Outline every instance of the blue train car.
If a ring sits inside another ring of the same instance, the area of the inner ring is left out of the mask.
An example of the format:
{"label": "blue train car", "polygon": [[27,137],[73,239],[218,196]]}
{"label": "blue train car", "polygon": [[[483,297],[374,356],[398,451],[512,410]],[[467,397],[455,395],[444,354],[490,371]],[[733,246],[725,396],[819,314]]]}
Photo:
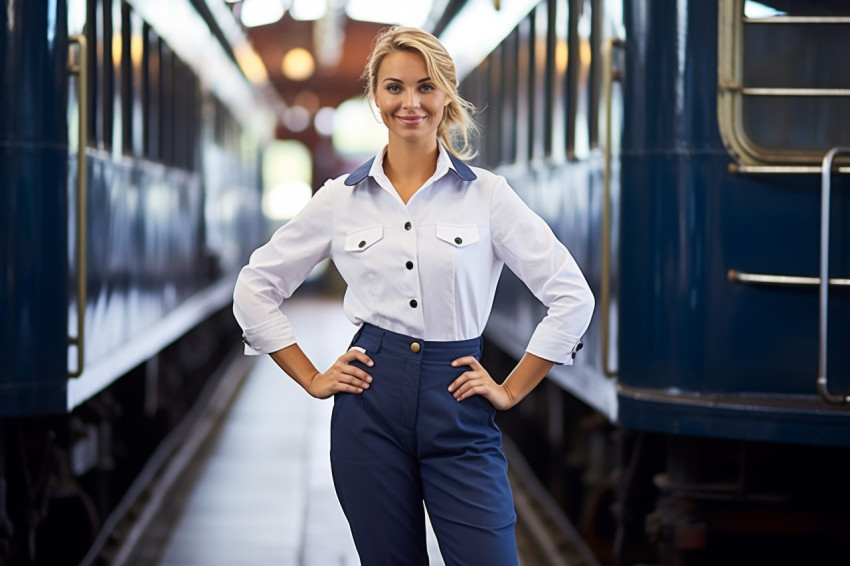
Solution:
{"label": "blue train car", "polygon": [[228,309],[237,270],[262,239],[260,151],[273,135],[279,104],[266,82],[251,80],[245,56],[248,41],[226,7],[186,1],[166,2],[95,0],[25,1],[5,0],[0,3],[0,230],[1,293],[0,367],[0,563],[69,564],[79,560],[105,517],[150,449],[189,406],[208,372],[238,335]]}
{"label": "blue train car", "polygon": [[[574,367],[555,369],[536,395],[505,419],[505,428],[515,435],[604,562],[683,564],[841,564],[841,537],[848,529],[847,449],[850,444],[850,342],[848,156],[850,141],[850,75],[838,55],[850,49],[850,5],[836,0],[801,2],[790,0],[641,1],[547,0],[466,6],[438,32],[453,53],[461,53],[462,91],[482,110],[482,163],[501,172],[574,253],[596,293],[598,308]],[[486,337],[502,352],[518,358],[544,309],[516,279],[505,273]],[[472,24],[490,39],[471,45],[463,35]]]}

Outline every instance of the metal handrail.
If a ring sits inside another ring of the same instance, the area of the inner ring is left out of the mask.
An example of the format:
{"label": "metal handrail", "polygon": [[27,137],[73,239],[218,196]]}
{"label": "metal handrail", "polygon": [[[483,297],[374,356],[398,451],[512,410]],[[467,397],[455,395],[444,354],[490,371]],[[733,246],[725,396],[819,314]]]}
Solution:
{"label": "metal handrail", "polygon": [[823,399],[828,403],[843,404],[850,402],[850,395],[839,395],[831,394],[828,389],[827,366],[828,311],[829,263],[829,221],[831,180],[832,166],[836,156],[850,154],[850,147],[837,146],[830,150],[824,157],[821,172],[821,223],[819,300],[819,344],[817,389]]}
{"label": "metal handrail", "polygon": [[770,16],[761,18],[752,18],[744,17],[743,22],[747,24],[846,24],[850,23],[850,17],[838,16]]}
{"label": "metal handrail", "polygon": [[609,38],[606,43],[604,84],[606,101],[605,116],[606,117],[603,180],[601,267],[601,287],[600,291],[601,323],[601,342],[602,372],[608,377],[615,377],[618,372],[609,367],[610,338],[610,322],[611,268],[611,208],[610,185],[612,153],[612,86],[614,81],[620,79],[620,75],[614,70],[613,57],[613,49],[624,44],[620,38]]}
{"label": "metal handrail", "polygon": [[[754,96],[799,96],[797,97],[812,96],[850,97],[850,89],[844,88],[802,88],[780,87],[741,87],[740,91],[743,95]],[[733,86],[729,90],[736,90]]]}
{"label": "metal handrail", "polygon": [[[787,286],[794,287],[819,286],[821,281],[819,277],[814,277],[768,274],[761,274],[744,272],[736,270],[729,270],[726,275],[730,282],[736,283],[760,285],[773,286]],[[829,285],[839,287],[850,287],[850,279],[840,278],[829,278]]]}
{"label": "metal handrail", "polygon": [[[729,166],[730,173],[754,174],[806,174],[821,173],[821,166],[789,165],[740,165],[732,162]],[[850,172],[850,166],[840,166],[834,168],[834,172],[846,174]]]}
{"label": "metal handrail", "polygon": [[77,278],[77,337],[68,336],[68,344],[77,347],[77,368],[73,371],[69,371],[69,377],[79,377],[83,372],[85,360],[85,322],[87,271],[87,195],[86,150],[88,143],[87,127],[88,123],[88,72],[87,41],[85,35],[74,35],[68,38],[70,43],[76,43],[79,47],[79,63],[69,65],[69,73],[77,76],[78,105],[79,113],[78,118],[77,181],[76,256]]}

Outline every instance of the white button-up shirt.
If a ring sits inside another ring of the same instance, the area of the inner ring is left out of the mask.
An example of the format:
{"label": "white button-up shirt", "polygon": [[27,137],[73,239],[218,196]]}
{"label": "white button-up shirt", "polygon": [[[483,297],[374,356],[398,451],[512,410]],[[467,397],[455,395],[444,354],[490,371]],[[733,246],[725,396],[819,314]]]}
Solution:
{"label": "white button-up shirt", "polygon": [[434,175],[404,204],[382,168],[385,150],[350,174],[328,181],[296,217],[276,231],[269,242],[256,250],[239,275],[234,292],[234,314],[243,331],[247,354],[271,353],[297,342],[289,323],[280,308],[319,262],[330,257],[347,285],[343,307],[348,318],[356,325],[366,323],[424,340],[451,341],[479,337],[487,323],[501,269],[505,263],[549,310],[531,338],[526,351],[553,362],[571,364],[577,343],[589,325],[595,299],[575,261],[547,224],[520,199],[502,176],[462,163],[441,146]]}

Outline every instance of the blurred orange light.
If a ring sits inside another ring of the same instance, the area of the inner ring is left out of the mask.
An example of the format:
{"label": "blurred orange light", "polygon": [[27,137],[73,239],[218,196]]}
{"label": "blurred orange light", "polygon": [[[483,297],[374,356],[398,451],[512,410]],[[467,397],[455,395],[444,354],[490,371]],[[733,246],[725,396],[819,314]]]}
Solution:
{"label": "blurred orange light", "polygon": [[282,61],[281,69],[285,77],[294,81],[303,81],[308,79],[315,73],[315,62],[311,53],[307,50],[303,48],[294,48],[286,53]]}

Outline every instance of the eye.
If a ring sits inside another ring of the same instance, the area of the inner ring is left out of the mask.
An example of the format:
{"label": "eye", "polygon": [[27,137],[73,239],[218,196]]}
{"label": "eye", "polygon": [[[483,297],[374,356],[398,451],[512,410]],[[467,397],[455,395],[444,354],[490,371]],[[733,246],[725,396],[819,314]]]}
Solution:
{"label": "eye", "polygon": [[426,93],[431,92],[435,90],[434,86],[430,84],[422,84],[420,88],[421,91]]}
{"label": "eye", "polygon": [[396,93],[400,91],[400,87],[396,84],[390,84],[387,86],[387,90],[392,93]]}

